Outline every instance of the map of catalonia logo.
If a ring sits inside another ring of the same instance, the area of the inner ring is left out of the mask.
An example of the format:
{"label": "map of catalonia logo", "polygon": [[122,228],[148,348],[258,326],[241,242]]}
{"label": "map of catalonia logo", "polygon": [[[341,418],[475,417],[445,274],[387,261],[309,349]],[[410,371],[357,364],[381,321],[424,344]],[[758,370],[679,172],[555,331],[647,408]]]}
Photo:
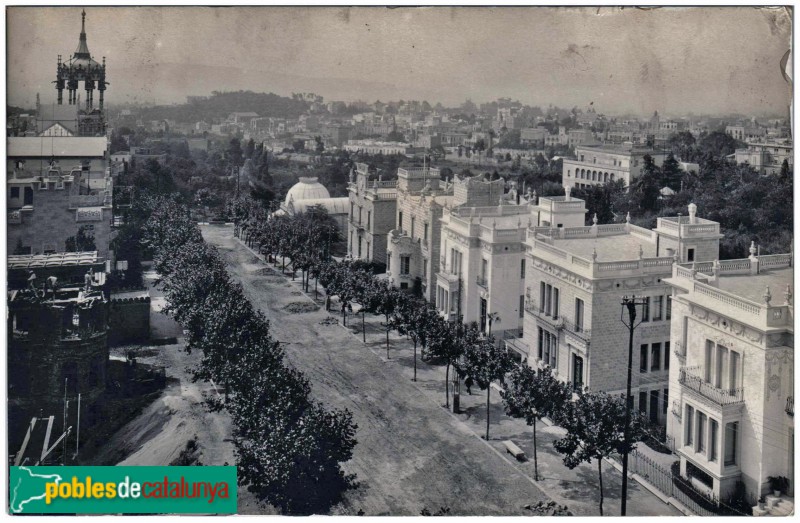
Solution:
{"label": "map of catalonia logo", "polygon": [[16,466],[10,468],[9,497],[9,513],[14,514],[142,514],[150,513],[171,514],[235,514],[237,506],[237,485],[236,466],[190,466],[186,467],[126,466],[97,467],[91,466]]}

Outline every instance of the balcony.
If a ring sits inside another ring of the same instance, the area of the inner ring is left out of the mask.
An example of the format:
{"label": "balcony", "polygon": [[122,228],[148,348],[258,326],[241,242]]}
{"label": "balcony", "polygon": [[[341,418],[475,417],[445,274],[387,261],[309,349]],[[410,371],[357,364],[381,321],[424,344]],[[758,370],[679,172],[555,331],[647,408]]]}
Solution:
{"label": "balcony", "polygon": [[488,290],[488,279],[485,277],[479,276],[476,278],[476,282],[478,286],[484,288],[482,289]]}
{"label": "balcony", "polygon": [[743,388],[723,389],[714,386],[707,382],[699,376],[700,366],[694,367],[682,367],[679,372],[679,383],[685,387],[697,393],[704,398],[720,406],[732,405],[736,404],[743,403]]}
{"label": "balcony", "polygon": [[591,338],[591,330],[581,327],[561,316],[555,317],[540,309],[534,301],[528,300],[525,305],[525,311],[537,318],[547,323],[557,330],[564,330],[569,334],[575,337],[587,345],[589,345]]}

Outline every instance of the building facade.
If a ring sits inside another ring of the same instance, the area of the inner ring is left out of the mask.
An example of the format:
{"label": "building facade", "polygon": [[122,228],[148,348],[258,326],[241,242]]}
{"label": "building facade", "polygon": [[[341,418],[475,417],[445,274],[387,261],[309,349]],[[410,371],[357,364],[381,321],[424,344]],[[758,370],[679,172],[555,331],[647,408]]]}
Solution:
{"label": "building facade", "polygon": [[[526,243],[528,266],[525,293],[525,314],[522,343],[527,350],[527,360],[532,366],[550,366],[558,378],[574,387],[614,393],[625,392],[629,331],[621,321],[621,302],[624,296],[635,296],[647,300],[638,312],[642,324],[635,329],[633,358],[632,393],[639,410],[647,414],[653,422],[665,423],[668,392],[671,305],[669,300],[670,290],[664,280],[670,276],[674,261],[709,261],[717,258],[719,239],[719,224],[696,217],[696,208],[692,205],[689,218],[659,218],[657,229],[649,230],[628,223],[570,227],[530,227]],[[553,202],[562,205],[584,205],[580,200]]]}
{"label": "building facade", "polygon": [[779,174],[785,160],[791,169],[793,166],[793,145],[789,144],[769,143],[752,143],[746,148],[736,149],[734,156],[737,164],[748,164],[762,174],[771,175]]}
{"label": "building facade", "polygon": [[580,188],[598,185],[622,179],[626,187],[639,176],[643,168],[645,155],[651,155],[656,166],[662,166],[666,157],[665,153],[646,148],[602,145],[604,146],[580,146],[575,148],[575,158],[563,158],[562,183],[565,187]]}
{"label": "building facade", "polygon": [[7,248],[9,253],[26,254],[44,254],[66,251],[65,242],[83,227],[86,234],[93,236],[97,251],[105,258],[110,258],[109,245],[112,238],[112,210],[113,180],[108,167],[106,138],[88,137],[20,137],[8,139],[7,216]]}
{"label": "building facade", "polygon": [[794,489],[793,366],[793,337],[792,254],[757,256],[754,244],[749,258],[708,263],[677,264],[666,281],[673,291],[673,310],[671,336],[670,409],[667,424],[668,434],[674,438],[683,476],[690,478],[697,489],[723,499],[733,490],[737,481],[744,482],[748,497],[754,499],[770,492],[768,476],[789,477],[790,496]]}
{"label": "building facade", "polygon": [[403,289],[414,290],[415,285],[419,285],[419,292],[429,301],[434,301],[435,276],[439,266],[441,242],[441,220],[444,210],[452,204],[453,196],[453,186],[449,182],[441,180],[439,169],[431,167],[398,168],[397,191],[397,214],[395,218],[395,225],[387,237],[387,275],[393,286]]}
{"label": "building facade", "polygon": [[362,163],[357,163],[348,186],[348,196],[350,205],[347,238],[349,255],[354,258],[385,264],[387,255],[387,235],[395,226],[397,203],[397,180],[385,181],[373,175],[374,180],[370,180],[369,165]]}

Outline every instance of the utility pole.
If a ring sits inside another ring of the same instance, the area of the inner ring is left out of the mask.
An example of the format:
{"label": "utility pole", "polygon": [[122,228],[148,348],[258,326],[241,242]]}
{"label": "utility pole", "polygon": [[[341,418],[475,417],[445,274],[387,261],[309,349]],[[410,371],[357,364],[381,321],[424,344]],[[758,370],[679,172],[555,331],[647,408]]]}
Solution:
{"label": "utility pole", "polygon": [[[641,322],[636,323],[636,306],[639,305],[645,306],[646,302],[645,298],[636,299],[635,295],[630,298],[623,296],[620,321],[629,329],[629,338],[626,393],[625,418],[624,423],[624,444],[622,460],[622,482],[621,505],[621,517],[626,515],[627,494],[628,447],[632,400],[631,393],[632,369],[633,342],[635,329]],[[627,309],[628,317],[626,322],[625,313]]]}
{"label": "utility pole", "polygon": [[[453,384],[453,413],[460,413],[460,377],[457,369],[454,369]],[[460,272],[459,271],[458,287],[457,310],[457,329],[458,339],[461,339],[461,334],[463,326],[461,310],[462,280]]]}

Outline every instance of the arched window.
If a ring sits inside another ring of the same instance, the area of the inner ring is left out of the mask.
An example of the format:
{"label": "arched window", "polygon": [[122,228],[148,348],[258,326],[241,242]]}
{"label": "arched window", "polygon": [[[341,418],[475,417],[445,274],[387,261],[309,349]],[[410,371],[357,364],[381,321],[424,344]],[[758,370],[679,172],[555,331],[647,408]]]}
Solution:
{"label": "arched window", "polygon": [[611,173],[610,176],[610,181],[613,182],[614,180],[614,173]]}
{"label": "arched window", "polygon": [[607,182],[609,181],[609,173],[605,172],[607,173],[604,173],[604,180],[602,181]]}

